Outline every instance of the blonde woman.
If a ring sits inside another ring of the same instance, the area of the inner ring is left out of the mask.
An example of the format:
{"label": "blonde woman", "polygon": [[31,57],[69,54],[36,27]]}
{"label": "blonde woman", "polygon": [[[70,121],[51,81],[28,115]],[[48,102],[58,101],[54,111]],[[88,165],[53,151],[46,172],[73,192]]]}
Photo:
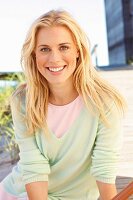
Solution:
{"label": "blonde woman", "polygon": [[92,200],[97,200],[99,197],[103,200],[109,200],[117,194],[115,184],[121,137],[121,124],[122,114],[125,107],[125,102],[119,93],[104,80],[100,78],[98,73],[93,67],[91,63],[90,53],[88,40],[85,34],[74,19],[66,11],[56,10],[52,10],[37,19],[32,25],[27,35],[22,51],[22,62],[26,79],[26,84],[18,88],[14,93],[12,97],[11,106],[16,138],[20,151],[20,160],[11,173],[1,182],[0,189],[0,200],[27,200]]}

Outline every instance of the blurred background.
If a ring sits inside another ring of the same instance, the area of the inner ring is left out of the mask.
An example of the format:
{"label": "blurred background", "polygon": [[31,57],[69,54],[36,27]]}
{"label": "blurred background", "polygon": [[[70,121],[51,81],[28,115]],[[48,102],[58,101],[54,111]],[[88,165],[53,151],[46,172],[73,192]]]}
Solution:
{"label": "blurred background", "polygon": [[75,18],[86,33],[90,41],[90,48],[93,64],[98,71],[103,77],[111,82],[115,87],[119,89],[126,99],[128,104],[128,112],[123,122],[124,136],[124,140],[118,172],[117,185],[119,192],[127,184],[133,180],[133,102],[133,47],[133,0],[64,0],[22,0],[0,0],[0,181],[8,174],[19,159],[19,151],[17,146],[15,143],[14,133],[10,109],[9,102],[9,97],[16,87],[24,81],[24,77],[21,69],[20,60],[21,49],[27,32],[33,21],[39,16],[52,9],[64,9],[71,13],[74,18]]}

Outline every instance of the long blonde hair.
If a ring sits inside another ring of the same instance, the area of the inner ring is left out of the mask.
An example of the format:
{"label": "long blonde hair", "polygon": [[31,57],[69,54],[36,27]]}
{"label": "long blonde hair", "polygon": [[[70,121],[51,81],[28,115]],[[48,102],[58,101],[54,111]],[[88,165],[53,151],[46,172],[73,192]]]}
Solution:
{"label": "long blonde hair", "polygon": [[15,93],[16,95],[20,92],[25,88],[26,102],[26,113],[25,115],[28,128],[28,133],[32,133],[38,128],[42,128],[47,129],[47,125],[46,120],[47,112],[49,97],[49,89],[47,81],[38,70],[36,66],[36,60],[34,52],[35,47],[36,43],[36,37],[38,30],[42,27],[49,27],[61,25],[67,27],[72,34],[74,38],[79,51],[79,57],[76,69],[73,75],[73,82],[76,90],[83,98],[86,105],[89,110],[96,108],[100,115],[103,122],[107,123],[105,112],[105,107],[108,107],[110,98],[115,103],[119,111],[123,111],[125,107],[125,102],[122,96],[118,92],[115,88],[108,84],[105,80],[100,77],[98,73],[94,68],[91,62],[91,58],[90,54],[88,38],[84,32],[77,23],[71,16],[68,12],[60,10],[53,10],[38,18],[32,25],[28,33],[24,44],[22,50],[22,64],[24,72],[26,79],[26,85],[18,89]]}

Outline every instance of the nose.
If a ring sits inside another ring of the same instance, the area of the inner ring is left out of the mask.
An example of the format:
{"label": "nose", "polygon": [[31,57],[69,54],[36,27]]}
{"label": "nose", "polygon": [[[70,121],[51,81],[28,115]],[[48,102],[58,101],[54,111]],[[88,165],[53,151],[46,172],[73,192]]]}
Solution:
{"label": "nose", "polygon": [[57,50],[52,50],[49,56],[49,62],[52,63],[56,63],[60,61],[61,61],[61,53]]}

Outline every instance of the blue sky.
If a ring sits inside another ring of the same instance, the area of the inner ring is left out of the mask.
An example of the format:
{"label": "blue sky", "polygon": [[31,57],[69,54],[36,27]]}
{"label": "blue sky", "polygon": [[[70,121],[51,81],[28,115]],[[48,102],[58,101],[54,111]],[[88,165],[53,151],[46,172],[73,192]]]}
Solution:
{"label": "blue sky", "polygon": [[[25,37],[29,27],[34,20],[39,16],[44,13],[52,9],[56,9],[60,8],[65,9],[71,13],[75,19],[76,19],[87,34],[90,40],[92,49],[95,44],[98,44],[97,52],[98,60],[98,65],[107,65],[108,63],[107,43],[106,28],[105,17],[104,4],[104,0],[10,0],[12,1],[6,0],[0,0],[0,30],[1,28],[0,35],[0,71],[21,71],[20,60],[20,56],[21,48],[23,44]],[[93,62],[95,65],[95,60],[93,55]]]}

